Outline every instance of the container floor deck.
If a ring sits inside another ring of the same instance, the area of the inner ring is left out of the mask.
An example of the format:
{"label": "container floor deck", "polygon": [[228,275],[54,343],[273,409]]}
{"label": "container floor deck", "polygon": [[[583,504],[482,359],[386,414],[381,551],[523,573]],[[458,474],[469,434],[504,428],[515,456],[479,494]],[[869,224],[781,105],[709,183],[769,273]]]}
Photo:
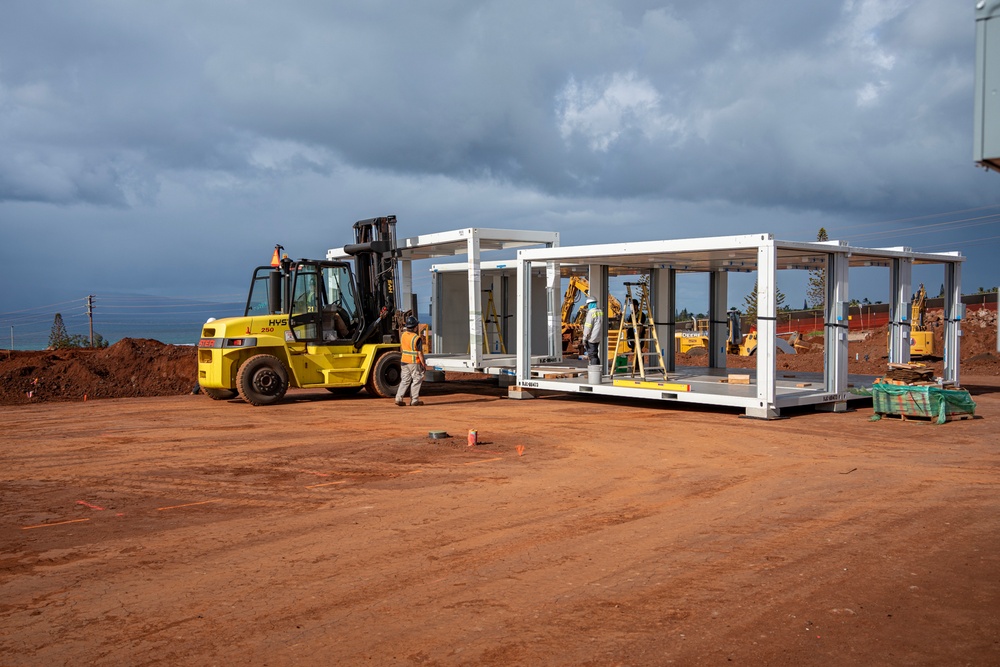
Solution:
{"label": "container floor deck", "polygon": [[[624,387],[614,384],[614,380],[643,380],[638,375],[632,376],[628,374],[603,375],[601,384],[589,384],[585,363],[574,360],[565,360],[557,364],[540,364],[531,366],[532,386],[542,389],[636,396],[636,392],[647,392],[650,398],[668,398],[708,404],[737,405],[733,401],[757,401],[756,369],[734,368],[713,368],[693,366],[678,367],[664,376],[659,373],[647,373],[646,383],[664,383],[666,387],[649,386],[643,387]],[[776,376],[776,404],[778,408],[811,403],[822,403],[829,393],[824,386],[823,372],[779,371]],[[849,375],[848,390],[871,386],[877,377],[865,375]],[[849,393],[846,400],[864,400],[871,396]],[[730,375],[743,376],[740,383],[728,383]],[[671,389],[674,385],[689,386],[688,391]]]}

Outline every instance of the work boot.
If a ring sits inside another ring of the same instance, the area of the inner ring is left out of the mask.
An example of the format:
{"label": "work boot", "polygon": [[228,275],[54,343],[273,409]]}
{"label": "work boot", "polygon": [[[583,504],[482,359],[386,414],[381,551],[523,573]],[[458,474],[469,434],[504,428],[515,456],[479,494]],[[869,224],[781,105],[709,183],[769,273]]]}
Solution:
{"label": "work boot", "polygon": [[396,405],[401,407],[406,406],[406,403],[404,401],[396,399],[395,402]]}
{"label": "work boot", "polygon": [[420,406],[424,405],[423,401],[422,401],[418,399],[415,399],[411,401],[410,405],[413,406]]}

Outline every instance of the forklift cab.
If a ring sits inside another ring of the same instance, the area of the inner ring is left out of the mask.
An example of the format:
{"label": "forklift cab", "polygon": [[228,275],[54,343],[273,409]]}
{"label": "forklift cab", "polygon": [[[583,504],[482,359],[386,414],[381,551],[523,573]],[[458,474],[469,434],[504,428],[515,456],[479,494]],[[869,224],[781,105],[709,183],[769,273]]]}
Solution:
{"label": "forklift cab", "polygon": [[330,343],[349,343],[360,323],[356,295],[350,266],[344,263],[308,261],[299,263],[297,270],[293,272],[292,299],[289,324],[293,336],[298,342]]}
{"label": "forklift cab", "polygon": [[290,342],[329,344],[350,342],[361,323],[352,271],[349,264],[341,262],[301,260],[295,263],[286,260],[278,267],[258,267],[255,271],[245,312],[246,316],[288,315]]}

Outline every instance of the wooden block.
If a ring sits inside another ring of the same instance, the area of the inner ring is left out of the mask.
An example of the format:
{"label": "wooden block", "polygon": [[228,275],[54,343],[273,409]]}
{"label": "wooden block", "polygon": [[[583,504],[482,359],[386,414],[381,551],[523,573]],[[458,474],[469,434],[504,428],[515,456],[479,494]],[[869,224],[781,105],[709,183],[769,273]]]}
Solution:
{"label": "wooden block", "polygon": [[799,388],[812,386],[812,383],[797,383],[795,386]]}
{"label": "wooden block", "polygon": [[743,384],[750,385],[750,374],[730,374],[727,379],[729,384]]}
{"label": "wooden block", "polygon": [[524,388],[519,386],[512,386],[508,388],[508,398],[513,399],[530,399],[535,397],[531,392]]}

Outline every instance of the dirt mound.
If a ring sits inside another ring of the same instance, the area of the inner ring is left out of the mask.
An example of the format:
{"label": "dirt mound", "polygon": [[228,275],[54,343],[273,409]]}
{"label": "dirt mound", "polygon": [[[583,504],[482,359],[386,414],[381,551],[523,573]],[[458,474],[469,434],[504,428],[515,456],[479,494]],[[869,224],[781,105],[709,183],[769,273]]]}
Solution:
{"label": "dirt mound", "polygon": [[174,395],[190,393],[196,384],[197,367],[195,347],[168,345],[149,339],[124,339],[105,349],[73,349],[38,351],[16,351],[0,355],[0,404],[19,404],[42,401],[92,399]]}

